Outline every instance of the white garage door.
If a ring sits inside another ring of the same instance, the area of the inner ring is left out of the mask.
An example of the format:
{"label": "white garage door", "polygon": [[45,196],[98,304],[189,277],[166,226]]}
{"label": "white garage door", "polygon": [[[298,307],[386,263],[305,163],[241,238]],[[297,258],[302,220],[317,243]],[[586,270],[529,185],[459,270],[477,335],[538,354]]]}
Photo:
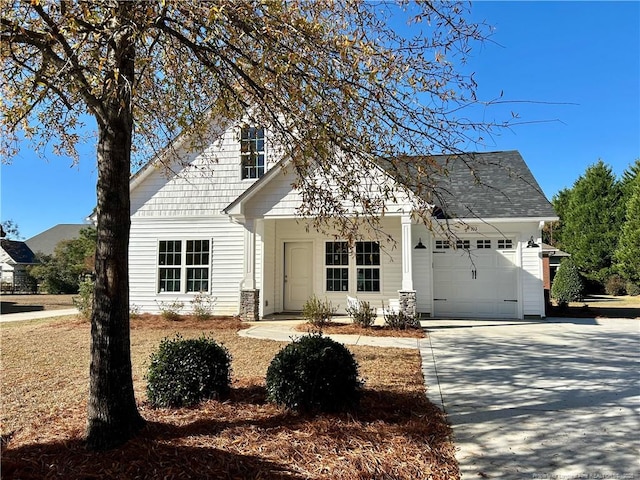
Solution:
{"label": "white garage door", "polygon": [[518,318],[518,269],[516,265],[516,253],[511,240],[483,239],[458,240],[458,249],[452,249],[446,241],[436,241],[433,257],[434,281],[434,317],[443,317]]}

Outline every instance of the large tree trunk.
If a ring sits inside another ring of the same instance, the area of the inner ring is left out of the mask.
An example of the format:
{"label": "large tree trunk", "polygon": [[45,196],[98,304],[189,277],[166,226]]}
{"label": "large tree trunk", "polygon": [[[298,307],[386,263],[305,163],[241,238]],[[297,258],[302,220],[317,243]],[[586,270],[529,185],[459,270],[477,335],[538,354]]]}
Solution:
{"label": "large tree trunk", "polygon": [[115,73],[106,80],[106,85],[114,85],[105,104],[103,122],[99,121],[97,207],[97,243],[95,267],[96,278],[91,325],[91,347],[90,386],[88,408],[87,443],[90,448],[98,450],[108,449],[126,442],[145,424],[137,409],[133,387],[130,346],[128,261],[130,219],[129,175],[133,124],[130,90],[134,74],[134,48],[126,32],[116,38],[111,55]]}

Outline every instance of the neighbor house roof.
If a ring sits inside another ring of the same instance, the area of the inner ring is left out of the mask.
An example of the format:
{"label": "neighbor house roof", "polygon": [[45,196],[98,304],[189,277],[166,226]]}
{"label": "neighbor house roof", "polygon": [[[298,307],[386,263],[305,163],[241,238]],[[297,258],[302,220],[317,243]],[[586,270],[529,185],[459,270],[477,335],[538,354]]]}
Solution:
{"label": "neighbor house roof", "polygon": [[[398,176],[396,167],[391,163],[387,164],[381,163],[382,167],[416,193],[435,206],[437,216],[445,218],[534,218],[555,219],[557,215],[522,157],[518,151],[499,151],[497,152],[469,153],[454,155],[415,156],[407,158],[405,174]],[[419,166],[425,175],[422,179],[418,174]]]}
{"label": "neighbor house roof", "polygon": [[32,250],[22,241],[11,240],[2,238],[4,239],[0,239],[0,245],[2,248],[15,264],[33,264],[38,262]]}
{"label": "neighbor house roof", "polygon": [[71,240],[79,237],[79,233],[81,229],[91,227],[91,225],[85,224],[58,224],[26,240],[25,242],[33,252],[39,252],[50,255],[54,254],[54,250],[58,243],[64,240]]}

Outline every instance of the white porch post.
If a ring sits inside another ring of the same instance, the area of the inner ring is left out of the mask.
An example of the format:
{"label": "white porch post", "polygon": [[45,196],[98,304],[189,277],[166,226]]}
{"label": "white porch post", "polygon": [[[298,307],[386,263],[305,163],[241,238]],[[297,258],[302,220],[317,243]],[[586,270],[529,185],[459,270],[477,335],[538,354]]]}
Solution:
{"label": "white porch post", "polygon": [[417,313],[416,292],[413,287],[412,267],[413,263],[412,256],[413,250],[411,230],[412,228],[412,223],[410,215],[403,215],[401,218],[401,229],[402,275],[402,289],[398,291],[400,311],[406,315],[411,317],[415,317]]}
{"label": "white porch post", "polygon": [[244,237],[244,270],[243,289],[256,289],[255,268],[255,247],[256,243],[255,236],[255,219],[246,219],[244,224],[245,228]]}
{"label": "white porch post", "polygon": [[412,264],[412,254],[413,250],[411,230],[412,226],[411,217],[408,215],[403,215],[401,219],[402,229],[401,241],[402,245],[402,291],[413,291]]}
{"label": "white porch post", "polygon": [[256,250],[255,219],[245,219],[244,224],[245,228],[244,241],[244,276],[241,287],[240,298],[240,316],[243,321],[254,321],[259,320],[260,302],[260,292],[256,287],[256,282],[255,267],[256,263],[255,254]]}

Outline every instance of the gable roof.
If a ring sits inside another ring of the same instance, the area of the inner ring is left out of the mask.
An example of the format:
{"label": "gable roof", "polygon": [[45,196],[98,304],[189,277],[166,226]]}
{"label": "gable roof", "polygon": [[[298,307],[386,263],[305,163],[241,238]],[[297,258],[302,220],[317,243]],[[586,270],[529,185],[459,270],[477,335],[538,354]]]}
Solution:
{"label": "gable roof", "polygon": [[9,257],[17,264],[33,264],[38,262],[32,250],[27,246],[25,242],[5,239],[0,239],[0,245]]}
{"label": "gable roof", "polygon": [[65,240],[71,240],[79,237],[80,231],[81,229],[91,227],[91,224],[58,224],[24,241],[33,252],[39,252],[50,255],[54,254],[54,250],[58,243]]}
{"label": "gable roof", "polygon": [[[420,157],[408,157],[406,164],[407,171],[401,177],[401,182],[411,190],[435,206],[434,214],[440,218],[470,218],[493,219],[520,218],[538,218],[548,220],[558,218],[552,207],[518,150],[507,151],[466,153],[458,155],[439,155]],[[431,188],[416,184],[422,182],[418,173],[419,166],[425,171]],[[392,177],[397,169],[390,164],[382,164]],[[412,186],[414,179],[419,179]]]}
{"label": "gable roof", "polygon": [[[399,168],[397,162],[388,162],[382,161],[376,162],[388,175],[431,204],[435,206],[434,215],[440,218],[481,219],[533,218],[543,220],[556,220],[557,216],[548,200],[519,152],[514,150],[506,151],[444,155],[406,157]],[[241,203],[256,194],[277,175],[280,163],[275,166],[224,209],[224,213],[232,214],[239,212],[238,208]],[[418,169],[426,171],[426,177],[418,175]],[[423,181],[429,185],[422,185]]]}

